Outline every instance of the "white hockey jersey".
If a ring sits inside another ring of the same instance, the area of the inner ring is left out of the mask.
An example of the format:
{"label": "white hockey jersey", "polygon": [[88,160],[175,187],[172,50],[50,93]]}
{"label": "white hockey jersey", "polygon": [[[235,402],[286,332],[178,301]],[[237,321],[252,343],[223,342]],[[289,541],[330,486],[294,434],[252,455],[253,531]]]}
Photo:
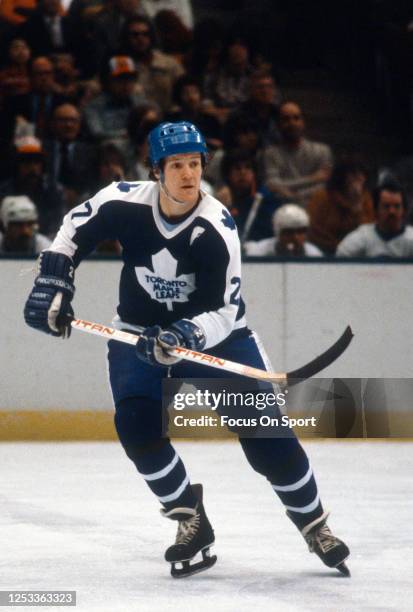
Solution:
{"label": "white hockey jersey", "polygon": [[206,349],[221,342],[234,331],[246,328],[245,307],[240,294],[241,280],[240,244],[235,222],[225,207],[212,196],[202,193],[202,200],[191,214],[175,225],[167,224],[159,212],[159,185],[153,181],[136,183],[125,182],[113,183],[68,213],[50,249],[71,256],[76,266],[104,239],[118,239],[122,247],[123,267],[120,280],[118,314],[123,324],[146,326],[157,324],[164,327],[181,318],[189,319],[201,327],[207,339]]}

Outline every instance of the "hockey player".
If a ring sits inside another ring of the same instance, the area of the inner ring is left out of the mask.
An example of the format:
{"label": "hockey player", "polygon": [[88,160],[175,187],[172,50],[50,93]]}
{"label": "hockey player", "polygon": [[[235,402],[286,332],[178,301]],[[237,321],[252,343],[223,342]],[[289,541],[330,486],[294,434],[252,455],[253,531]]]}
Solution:
{"label": "hockey player", "polygon": [[[71,303],[74,293],[74,271],[84,257],[103,239],[118,239],[122,245],[124,264],[120,280],[120,299],[115,327],[132,331],[144,328],[136,347],[109,340],[109,372],[115,407],[115,426],[125,451],[162,505],[162,515],[178,522],[176,542],[165,552],[165,559],[171,563],[173,577],[186,576],[209,567],[217,560],[209,555],[210,546],[214,543],[214,533],[204,510],[201,485],[191,485],[184,465],[168,438],[162,436],[161,381],[168,374],[177,378],[207,378],[218,376],[217,370],[177,359],[167,351],[180,345],[195,350],[208,349],[210,354],[264,369],[269,364],[256,336],[246,326],[245,307],[240,295],[241,273],[239,240],[233,219],[220,202],[200,190],[200,181],[208,156],[205,140],[197,128],[189,122],[161,123],[149,133],[150,181],[136,183],[116,182],[101,190],[93,197],[68,213],[54,242],[41,256],[38,275],[25,307],[25,321],[32,327],[55,336],[69,336],[72,313]],[[348,575],[344,562],[349,554],[347,546],[332,534],[326,523],[328,514],[323,510],[312,469],[304,451],[292,432],[287,438],[239,438],[243,450],[253,469],[266,477],[284,505],[288,516],[302,533],[311,551],[316,553],[327,566],[336,568]],[[202,561],[190,563],[201,551]]]}

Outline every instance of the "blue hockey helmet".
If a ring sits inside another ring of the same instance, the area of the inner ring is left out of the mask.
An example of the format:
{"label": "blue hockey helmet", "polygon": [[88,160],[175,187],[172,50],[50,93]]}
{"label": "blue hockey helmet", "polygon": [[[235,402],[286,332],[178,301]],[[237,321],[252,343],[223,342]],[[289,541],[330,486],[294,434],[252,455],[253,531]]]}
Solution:
{"label": "blue hockey helmet", "polygon": [[158,166],[160,161],[169,156],[187,153],[199,153],[206,159],[208,152],[206,143],[202,134],[194,124],[186,121],[173,122],[164,122],[152,129],[148,136],[149,150],[149,159],[152,166]]}

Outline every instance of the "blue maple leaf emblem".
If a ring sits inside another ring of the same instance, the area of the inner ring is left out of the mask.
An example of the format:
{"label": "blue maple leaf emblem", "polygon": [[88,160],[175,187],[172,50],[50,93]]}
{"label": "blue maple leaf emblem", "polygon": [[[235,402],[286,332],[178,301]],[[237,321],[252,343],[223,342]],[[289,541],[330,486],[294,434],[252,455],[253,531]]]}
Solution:
{"label": "blue maple leaf emblem", "polygon": [[122,181],[117,184],[117,188],[122,192],[128,193],[131,189],[137,187],[139,184],[139,182],[137,182],[133,183],[129,182]]}
{"label": "blue maple leaf emblem", "polygon": [[232,230],[236,230],[236,226],[235,222],[233,218],[227,210],[222,210],[223,215],[223,219],[221,219],[222,223],[227,227]]}

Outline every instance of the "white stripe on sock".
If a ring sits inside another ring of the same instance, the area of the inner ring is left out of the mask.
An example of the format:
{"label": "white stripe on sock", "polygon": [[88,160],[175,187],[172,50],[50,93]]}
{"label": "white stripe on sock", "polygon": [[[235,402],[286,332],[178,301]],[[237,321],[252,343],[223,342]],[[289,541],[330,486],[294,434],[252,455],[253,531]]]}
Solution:
{"label": "white stripe on sock", "polygon": [[285,504],[285,508],[291,511],[299,513],[308,513],[313,511],[318,506],[319,502],[319,495],[318,492],[315,498],[312,502],[305,506],[301,507],[294,507],[286,505]]}
{"label": "white stripe on sock", "polygon": [[187,475],[184,480],[180,486],[174,492],[169,495],[165,496],[162,497],[158,496],[159,501],[163,503],[172,501],[178,498],[182,493],[188,484],[189,482],[189,478]]}
{"label": "white stripe on sock", "polygon": [[175,466],[179,460],[179,456],[176,452],[171,462],[162,469],[154,473],[146,474],[141,473],[142,477],[147,481],[157,480],[162,478],[172,471]]}
{"label": "white stripe on sock", "polygon": [[310,479],[313,473],[311,466],[310,466],[306,474],[300,479],[294,483],[289,485],[285,485],[281,486],[272,484],[274,491],[286,492],[290,491],[294,491],[300,488],[306,484]]}

